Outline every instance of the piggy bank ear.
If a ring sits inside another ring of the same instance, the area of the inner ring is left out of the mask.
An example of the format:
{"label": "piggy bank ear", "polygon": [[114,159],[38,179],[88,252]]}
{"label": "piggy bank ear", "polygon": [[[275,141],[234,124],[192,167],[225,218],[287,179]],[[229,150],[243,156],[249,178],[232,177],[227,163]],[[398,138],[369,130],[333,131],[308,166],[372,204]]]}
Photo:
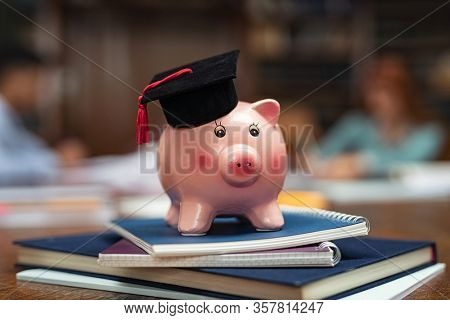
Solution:
{"label": "piggy bank ear", "polygon": [[280,107],[279,103],[275,100],[271,99],[266,99],[254,103],[252,104],[252,108],[260,114],[269,123],[273,125],[277,124],[280,112]]}

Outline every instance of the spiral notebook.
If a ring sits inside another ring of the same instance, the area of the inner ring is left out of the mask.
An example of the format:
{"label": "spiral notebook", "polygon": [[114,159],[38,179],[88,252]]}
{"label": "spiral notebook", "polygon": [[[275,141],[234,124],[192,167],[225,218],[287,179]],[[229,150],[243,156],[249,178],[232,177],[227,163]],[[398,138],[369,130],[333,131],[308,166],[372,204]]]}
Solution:
{"label": "spiral notebook", "polygon": [[152,256],[126,239],[122,239],[113,245],[100,253],[98,263],[103,266],[110,267],[239,267],[243,268],[270,267],[333,267],[340,261],[341,257],[340,251],[336,245],[330,242],[323,242],[317,245],[245,253],[178,257],[164,257],[160,258]]}
{"label": "spiral notebook", "polygon": [[252,225],[242,219],[220,217],[215,219],[213,224],[207,235],[196,237],[181,236],[177,230],[167,225],[163,218],[145,219],[123,219],[114,221],[110,224],[110,228],[142,249],[149,254],[158,257],[222,254],[270,250],[302,246],[345,238],[368,235],[369,229],[369,222],[366,218],[321,209],[286,206],[281,207],[286,222],[282,230],[270,232],[257,232]]}

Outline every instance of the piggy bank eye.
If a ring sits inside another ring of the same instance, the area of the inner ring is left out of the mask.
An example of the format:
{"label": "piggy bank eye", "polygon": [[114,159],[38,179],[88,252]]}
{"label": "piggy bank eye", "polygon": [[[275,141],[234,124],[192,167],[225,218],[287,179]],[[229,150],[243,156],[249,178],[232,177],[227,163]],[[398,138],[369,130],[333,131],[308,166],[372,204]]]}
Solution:
{"label": "piggy bank eye", "polygon": [[257,124],[252,124],[251,126],[250,124],[249,130],[250,134],[254,137],[260,136],[259,135],[260,131],[258,127],[257,128]]}
{"label": "piggy bank eye", "polygon": [[225,127],[221,125],[217,125],[215,129],[214,130],[215,135],[220,138],[222,138],[226,135],[226,131]]}

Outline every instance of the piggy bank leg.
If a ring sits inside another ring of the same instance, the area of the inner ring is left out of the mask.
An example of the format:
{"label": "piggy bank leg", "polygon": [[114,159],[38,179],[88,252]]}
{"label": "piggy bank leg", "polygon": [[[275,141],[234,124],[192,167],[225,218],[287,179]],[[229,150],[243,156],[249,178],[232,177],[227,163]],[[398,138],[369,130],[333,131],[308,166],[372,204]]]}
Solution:
{"label": "piggy bank leg", "polygon": [[249,213],[246,216],[248,219],[257,230],[258,231],[274,231],[278,230],[282,228],[284,224],[284,219],[281,211],[276,200],[270,202],[256,207]]}
{"label": "piggy bank leg", "polygon": [[171,190],[167,190],[167,194],[170,198],[171,204],[165,218],[166,223],[171,226],[175,228],[177,228],[179,220],[180,203],[179,198],[177,194]]}
{"label": "piggy bank leg", "polygon": [[166,223],[172,227],[177,228],[179,220],[180,205],[179,202],[176,202],[172,201],[172,203],[166,215],[165,219]]}
{"label": "piggy bank leg", "polygon": [[206,234],[210,227],[214,218],[214,217],[211,211],[211,206],[197,202],[182,201],[180,208],[180,216],[178,225],[178,229],[180,233],[184,236],[198,236]]}

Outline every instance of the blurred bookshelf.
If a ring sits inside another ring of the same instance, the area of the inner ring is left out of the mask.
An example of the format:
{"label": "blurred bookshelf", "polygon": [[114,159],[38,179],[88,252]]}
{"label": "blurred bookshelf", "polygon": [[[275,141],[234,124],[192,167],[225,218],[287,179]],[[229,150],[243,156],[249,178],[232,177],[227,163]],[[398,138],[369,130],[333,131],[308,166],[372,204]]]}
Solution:
{"label": "blurred bookshelf", "polygon": [[[258,0],[237,1],[211,0],[178,1],[172,0],[118,0],[113,2],[104,0],[48,0],[36,2],[17,1],[17,5],[26,3],[26,11],[39,23],[65,42],[59,42],[44,32],[25,22],[34,38],[34,46],[45,55],[53,57],[59,64],[60,89],[54,107],[43,114],[47,123],[54,127],[53,135],[75,135],[85,140],[94,154],[130,152],[134,147],[134,123],[136,94],[155,73],[170,67],[236,48],[241,48],[237,86],[240,98],[248,101],[269,97],[278,99],[285,108],[297,102],[291,109],[301,112],[308,108],[324,131],[344,112],[354,106],[359,77],[366,63],[349,68],[357,61],[416,22],[444,2],[436,0],[423,1],[387,0],[370,1],[342,0],[286,0],[280,1]],[[430,71],[440,55],[450,52],[449,22],[450,6],[446,6],[387,45],[385,49],[398,51],[408,59],[428,101],[447,117],[450,99],[435,103],[435,93],[429,84]],[[151,105],[149,112],[154,123],[160,124],[164,120],[158,106]],[[12,15],[1,8],[0,17]],[[76,49],[92,61],[75,52],[71,47]],[[16,36],[23,37],[24,31]]]}
{"label": "blurred bookshelf", "polygon": [[269,95],[290,101],[289,106],[294,102],[300,100],[298,108],[308,105],[313,109],[319,122],[326,130],[338,116],[353,106],[360,72],[364,67],[364,63],[351,67],[357,61],[379,46],[383,46],[382,50],[394,51],[403,55],[411,65],[421,88],[428,94],[428,71],[434,63],[437,53],[450,50],[450,38],[448,34],[450,7],[444,7],[430,17],[404,33],[393,41],[389,41],[443,3],[442,1],[344,1],[261,1],[252,1],[248,8],[250,20],[250,49],[256,65],[255,81],[257,82],[258,95]]}

